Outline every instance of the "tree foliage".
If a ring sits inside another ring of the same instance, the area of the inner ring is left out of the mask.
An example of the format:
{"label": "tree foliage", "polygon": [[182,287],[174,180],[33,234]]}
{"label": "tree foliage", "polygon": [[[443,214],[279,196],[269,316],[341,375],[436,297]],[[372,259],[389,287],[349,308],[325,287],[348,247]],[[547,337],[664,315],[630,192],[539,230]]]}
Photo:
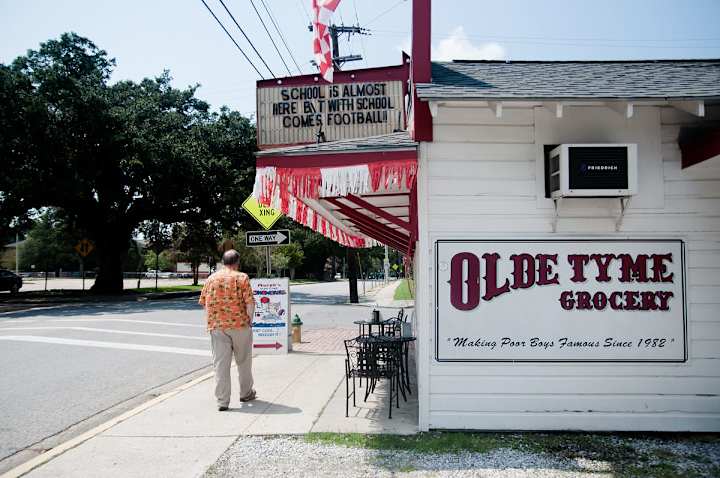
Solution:
{"label": "tree foliage", "polygon": [[173,228],[173,246],[177,253],[177,259],[190,263],[193,275],[193,284],[197,286],[199,278],[198,270],[201,263],[206,262],[209,264],[215,263],[218,258],[218,249],[217,247],[220,236],[218,228],[210,221],[195,220],[195,221],[178,224]]}
{"label": "tree foliage", "polygon": [[146,220],[156,220],[167,224],[200,218],[214,221],[223,226],[233,227],[243,220],[240,204],[251,191],[254,169],[255,130],[249,119],[226,109],[211,114],[207,104],[195,97],[195,88],[173,89],[169,73],[139,82],[125,81],[109,84],[115,61],[88,39],[70,33],[42,44],[39,49],[17,59],[9,66],[0,64],[0,151],[3,167],[0,183],[0,218],[3,230],[20,227],[30,210],[46,207],[62,208],[82,233],[94,241],[97,248],[99,272],[94,288],[103,291],[122,290],[122,265],[134,230]]}
{"label": "tree foliage", "polygon": [[147,270],[155,270],[161,272],[173,271],[175,268],[175,258],[172,252],[167,250],[165,251],[161,251],[159,254],[152,250],[146,250],[144,257],[145,266]]}
{"label": "tree foliage", "polygon": [[302,265],[304,258],[304,252],[302,246],[296,242],[292,242],[291,244],[275,247],[272,256],[272,266],[280,271],[281,276],[285,270],[288,270],[290,278],[294,278],[296,269]]}
{"label": "tree foliage", "polygon": [[[81,237],[73,228],[61,211],[49,209],[34,221],[25,241],[19,249],[21,270],[30,271],[34,265],[37,272],[42,271],[55,272],[61,269],[67,271],[74,271],[79,269],[80,257],[74,249]],[[85,266],[88,270],[94,266],[94,258],[91,253],[85,260]]]}

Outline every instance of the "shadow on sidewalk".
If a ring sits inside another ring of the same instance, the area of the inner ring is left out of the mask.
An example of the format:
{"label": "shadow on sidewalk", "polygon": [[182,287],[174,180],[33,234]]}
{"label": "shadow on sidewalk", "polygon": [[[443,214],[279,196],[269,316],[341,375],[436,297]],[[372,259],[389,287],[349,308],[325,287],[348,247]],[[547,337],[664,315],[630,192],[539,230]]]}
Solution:
{"label": "shadow on sidewalk", "polygon": [[303,413],[303,409],[257,399],[250,402],[245,403],[238,407],[232,407],[227,410],[229,412],[251,414],[266,415],[299,414]]}

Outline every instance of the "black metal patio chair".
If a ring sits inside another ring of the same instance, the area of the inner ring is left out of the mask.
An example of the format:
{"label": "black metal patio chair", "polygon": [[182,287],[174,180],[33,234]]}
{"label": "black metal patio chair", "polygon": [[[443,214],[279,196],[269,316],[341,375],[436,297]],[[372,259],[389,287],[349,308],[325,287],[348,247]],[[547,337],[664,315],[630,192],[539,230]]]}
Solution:
{"label": "black metal patio chair", "polygon": [[[346,397],[346,417],[349,417],[349,400],[352,396],[354,408],[356,405],[356,386],[355,379],[365,379],[365,387],[364,402],[373,393],[379,380],[385,379],[389,380],[388,389],[389,418],[392,419],[392,408],[393,398],[395,398],[397,408],[399,405],[400,369],[400,343],[395,343],[388,338],[380,336],[360,336],[353,339],[344,341],[346,353],[345,367]],[[352,380],[352,391],[350,391],[350,384]]]}

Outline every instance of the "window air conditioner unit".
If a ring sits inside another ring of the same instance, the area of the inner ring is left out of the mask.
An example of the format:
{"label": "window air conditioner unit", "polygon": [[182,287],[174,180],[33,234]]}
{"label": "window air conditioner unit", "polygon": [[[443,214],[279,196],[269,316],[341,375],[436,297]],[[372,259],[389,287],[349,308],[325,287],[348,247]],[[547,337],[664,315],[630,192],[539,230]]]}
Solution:
{"label": "window air conditioner unit", "polygon": [[627,197],[637,194],[637,144],[562,144],[550,151],[548,158],[548,172],[549,190],[553,199],[565,197]]}

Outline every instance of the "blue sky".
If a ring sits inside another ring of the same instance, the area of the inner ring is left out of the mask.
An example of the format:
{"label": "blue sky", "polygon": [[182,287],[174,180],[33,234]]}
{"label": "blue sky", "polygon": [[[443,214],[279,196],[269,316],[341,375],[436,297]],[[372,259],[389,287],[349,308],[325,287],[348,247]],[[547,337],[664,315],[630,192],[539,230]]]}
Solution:
{"label": "blue sky", "polygon": [[[433,7],[433,59],[611,59],[720,58],[720,0],[606,0],[601,2],[586,0],[435,0]],[[211,17],[200,0],[64,0],[0,0],[0,62],[6,63],[42,42],[71,30],[88,37],[118,61],[114,79],[140,79],[169,69],[178,88],[198,83],[202,86],[197,95],[216,107],[227,105],[246,114],[254,113],[254,86],[257,75]],[[372,30],[372,35],[341,42],[342,53],[362,53],[367,60],[355,63],[353,67],[399,64],[401,48],[409,46],[411,0],[342,0],[334,19],[338,23],[353,24],[358,22]],[[311,33],[307,30],[310,0],[265,0],[303,72],[311,73]],[[285,76],[287,72],[248,0],[223,0],[276,75]],[[265,70],[217,0],[206,0],[258,67]],[[293,74],[298,71],[276,35],[276,41]],[[253,0],[272,32],[273,28],[267,17],[261,0]]]}

